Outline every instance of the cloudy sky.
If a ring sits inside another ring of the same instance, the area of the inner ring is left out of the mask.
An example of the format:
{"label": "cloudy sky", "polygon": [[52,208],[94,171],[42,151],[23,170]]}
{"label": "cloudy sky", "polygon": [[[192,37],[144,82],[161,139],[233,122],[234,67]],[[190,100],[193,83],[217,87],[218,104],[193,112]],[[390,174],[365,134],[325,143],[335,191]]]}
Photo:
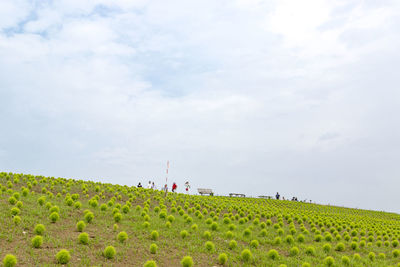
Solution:
{"label": "cloudy sky", "polygon": [[152,179],[160,186],[165,180],[166,161],[170,160],[170,182],[177,181],[180,190],[188,179],[194,188],[211,188],[218,194],[236,192],[254,196],[273,195],[278,191],[284,196],[343,206],[399,212],[400,194],[400,1],[319,1],[203,0],[199,1],[69,0],[46,1],[0,0],[0,170],[63,177],[77,178],[132,185]]}

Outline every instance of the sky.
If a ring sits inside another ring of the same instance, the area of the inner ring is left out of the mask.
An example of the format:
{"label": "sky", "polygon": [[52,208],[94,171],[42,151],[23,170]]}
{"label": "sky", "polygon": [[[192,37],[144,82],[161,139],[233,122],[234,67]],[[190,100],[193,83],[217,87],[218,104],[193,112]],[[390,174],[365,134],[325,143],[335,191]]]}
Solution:
{"label": "sky", "polygon": [[183,193],[183,183],[188,180],[195,194],[197,188],[211,188],[216,194],[243,193],[248,196],[273,195],[278,192],[287,198],[296,197],[319,203],[400,213],[400,72],[400,2],[363,0],[324,1],[196,0],[191,1],[97,0],[0,0],[0,171],[90,180],[130,185],[151,180],[159,187],[165,183],[166,161],[170,161],[168,183],[177,182],[179,191]]}

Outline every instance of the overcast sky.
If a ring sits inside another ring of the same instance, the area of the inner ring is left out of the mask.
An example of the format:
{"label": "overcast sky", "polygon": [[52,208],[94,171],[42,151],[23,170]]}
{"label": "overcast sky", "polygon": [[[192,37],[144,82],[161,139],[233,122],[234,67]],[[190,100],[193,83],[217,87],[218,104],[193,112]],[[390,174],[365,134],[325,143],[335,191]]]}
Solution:
{"label": "overcast sky", "polygon": [[343,206],[400,212],[400,1],[368,1],[314,1],[202,0],[198,1],[70,0],[44,1],[0,0],[0,170],[134,185],[152,180],[160,187],[165,181],[166,160],[170,161],[169,182],[177,182],[181,192],[186,179],[190,182],[194,193],[197,188],[212,188],[218,195],[234,192],[255,196],[280,194],[284,196]]}

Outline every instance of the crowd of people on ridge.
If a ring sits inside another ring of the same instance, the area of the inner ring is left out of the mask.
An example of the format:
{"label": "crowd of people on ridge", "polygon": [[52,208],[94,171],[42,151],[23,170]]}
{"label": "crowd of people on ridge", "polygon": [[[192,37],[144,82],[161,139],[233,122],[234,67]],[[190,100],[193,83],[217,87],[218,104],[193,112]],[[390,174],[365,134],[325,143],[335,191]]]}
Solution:
{"label": "crowd of people on ridge", "polygon": [[[156,185],[155,187],[155,182],[149,181],[147,187],[147,189],[152,189],[157,190]],[[190,185],[188,181],[186,181],[184,185],[186,193],[189,193],[190,187]],[[178,187],[178,185],[174,182],[173,182],[171,190],[173,191],[171,192],[176,192]],[[168,190],[168,184],[165,184],[163,188],[161,190],[165,191],[167,194]],[[139,188],[143,188],[143,186],[140,181],[137,186]]]}

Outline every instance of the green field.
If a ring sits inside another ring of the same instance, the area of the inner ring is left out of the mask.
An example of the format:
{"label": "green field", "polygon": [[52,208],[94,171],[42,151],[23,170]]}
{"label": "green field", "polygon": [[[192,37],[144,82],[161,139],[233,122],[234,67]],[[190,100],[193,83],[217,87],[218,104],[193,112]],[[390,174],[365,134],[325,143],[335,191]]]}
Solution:
{"label": "green field", "polygon": [[354,266],[400,266],[400,214],[352,209],[298,202],[247,198],[211,197],[170,193],[154,190],[80,180],[8,173],[2,172],[0,176],[0,251],[1,263],[5,266],[56,266],[62,264],[73,266]]}

